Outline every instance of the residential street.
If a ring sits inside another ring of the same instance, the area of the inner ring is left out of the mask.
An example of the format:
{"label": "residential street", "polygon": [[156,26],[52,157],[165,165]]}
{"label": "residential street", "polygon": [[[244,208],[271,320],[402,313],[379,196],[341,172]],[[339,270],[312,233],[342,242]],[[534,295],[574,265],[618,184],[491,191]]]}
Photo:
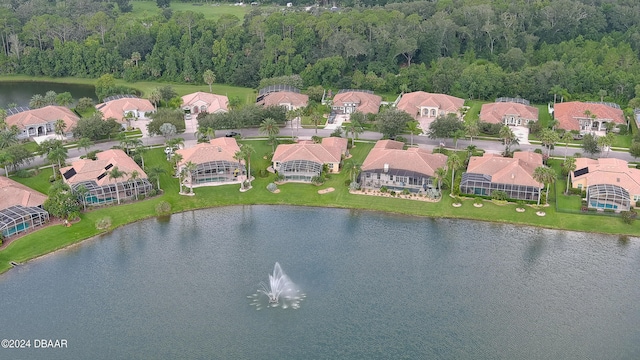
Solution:
{"label": "residential street", "polygon": [[[489,152],[496,153],[500,153],[504,150],[504,146],[500,141],[495,141],[474,139],[473,141],[467,140],[458,140],[457,149],[463,149],[472,144]],[[327,137],[334,131],[330,129],[317,129],[317,135],[315,129],[294,128],[292,133],[291,125],[287,124],[287,126],[281,128],[280,137],[289,137],[293,134],[299,137],[311,137],[315,135]],[[185,147],[190,147],[195,146],[196,142],[195,135],[195,120],[187,121],[187,131],[177,136],[185,139]],[[413,136],[413,142],[420,147],[432,150],[440,145],[440,139],[431,139],[426,136]],[[161,136],[154,136],[141,138],[144,144],[148,146],[162,146],[166,140]],[[612,151],[609,152],[608,157],[617,158],[630,162],[635,160],[627,151]],[[359,139],[368,140],[377,140],[381,139],[381,134],[376,132],[366,131],[359,135]],[[93,150],[107,150],[118,144],[117,140],[97,144],[90,149]],[[263,136],[256,127],[241,130],[243,137],[259,137]],[[85,154],[84,149],[69,149],[68,156],[69,162],[74,160]],[[48,165],[47,161],[42,156],[38,156],[28,165],[23,167],[44,166]],[[516,145],[511,148],[532,151],[536,149],[543,149],[542,145],[530,144],[525,145]],[[565,157],[565,147],[560,144],[551,152],[552,156]],[[569,147],[567,151],[568,156],[578,152],[582,152],[582,149]],[[454,149],[454,144],[452,139],[445,140],[445,147],[449,149]],[[220,137],[225,135],[226,130],[217,130],[215,136]],[[409,140],[409,135],[404,136]]]}

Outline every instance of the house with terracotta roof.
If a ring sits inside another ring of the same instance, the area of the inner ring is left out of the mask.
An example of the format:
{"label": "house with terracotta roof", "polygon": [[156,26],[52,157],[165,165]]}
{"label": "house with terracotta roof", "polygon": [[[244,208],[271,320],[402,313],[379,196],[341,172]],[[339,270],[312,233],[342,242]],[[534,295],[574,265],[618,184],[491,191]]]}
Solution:
{"label": "house with terracotta roof", "polygon": [[6,177],[0,176],[0,233],[5,238],[28,230],[44,224],[49,221],[49,213],[43,209],[43,204],[47,198],[47,196],[39,192]]}
{"label": "house with terracotta roof", "polygon": [[623,112],[616,104],[606,103],[593,103],[573,101],[554,104],[554,116],[558,123],[558,127],[567,131],[576,130],[582,133],[594,133],[598,135],[604,135],[607,123],[611,122],[615,124],[626,124]]}
{"label": "house with terracotta roof", "polygon": [[479,117],[480,121],[493,124],[502,124],[512,126],[527,126],[530,122],[534,122],[538,121],[539,110],[535,107],[532,106],[514,102],[495,102],[482,105]]}
{"label": "house with terracotta roof", "polygon": [[382,98],[370,91],[362,90],[340,90],[334,97],[332,103],[332,111],[338,114],[350,114],[357,111],[364,114],[378,114],[382,99]]}
{"label": "house with terracotta roof", "polygon": [[258,105],[267,106],[274,106],[272,105],[284,106],[288,110],[294,110],[300,108],[306,107],[308,103],[309,99],[308,95],[303,94],[290,91],[277,91],[275,92],[270,92],[263,96],[261,98],[257,103]]}
{"label": "house with terracotta roof", "polygon": [[[134,160],[127,156],[125,152],[119,149],[111,149],[96,154],[96,160],[86,159],[81,159],[73,162],[71,166],[64,167],[60,169],[64,182],[71,187],[72,191],[82,197],[83,204],[91,206],[109,204],[115,202],[137,199],[142,195],[146,195],[153,188],[147,176]],[[122,177],[112,178],[111,171],[116,167],[123,173]]]}
{"label": "house with terracotta roof", "polygon": [[272,166],[274,170],[284,177],[284,181],[311,182],[314,177],[319,176],[322,172],[323,166],[327,165],[329,173],[336,173],[340,171],[342,160],[347,151],[347,144],[348,140],[344,138],[331,137],[329,138],[323,138],[320,144],[305,141],[293,144],[284,144],[278,145],[272,159]]}
{"label": "house with terracotta roof", "polygon": [[129,125],[131,120],[142,119],[148,119],[147,113],[151,113],[157,111],[153,105],[149,100],[138,98],[132,95],[122,95],[122,97],[118,96],[105,99],[105,102],[96,105],[97,110],[102,113],[104,119],[113,118],[125,128]]}
{"label": "house with terracotta roof", "polygon": [[613,158],[602,158],[598,159],[582,158],[576,158],[576,170],[571,173],[571,181],[572,187],[586,191],[587,207],[597,209],[611,209],[615,211],[627,211],[636,206],[636,202],[640,201],[640,170],[635,168],[630,168],[627,161]]}
{"label": "house with terracotta roof", "polygon": [[408,190],[415,193],[423,192],[434,187],[434,175],[438,168],[446,168],[447,156],[443,154],[434,154],[420,148],[411,148],[404,150],[404,143],[391,140],[379,140],[367,156],[361,168],[359,183],[363,189],[374,189],[379,190],[382,186],[397,191]]}
{"label": "house with terracotta roof", "polygon": [[396,106],[399,110],[405,111],[417,120],[424,132],[428,130],[430,124],[439,116],[444,116],[448,114],[454,114],[459,117],[461,117],[460,109],[464,107],[464,100],[459,98],[444,94],[434,94],[421,91],[414,92],[403,94]]}
{"label": "house with terracotta roof", "polygon": [[194,93],[188,94],[182,97],[182,109],[187,113],[196,115],[202,112],[210,113],[211,114],[228,112],[229,101],[227,96],[203,92],[196,92]]}
{"label": "house with terracotta roof", "polygon": [[544,186],[533,178],[533,174],[536,168],[543,165],[542,155],[532,152],[514,152],[513,158],[508,158],[495,154],[486,153],[482,156],[472,156],[469,161],[467,171],[463,173],[460,188],[461,194],[471,194],[485,196],[491,196],[493,191],[505,191],[509,199],[536,200],[540,197],[540,189]]}
{"label": "house with terracotta roof", "polygon": [[188,181],[190,186],[194,187],[203,186],[212,186],[236,183],[242,183],[246,178],[246,169],[243,160],[238,160],[234,158],[236,153],[241,150],[234,137],[221,137],[212,139],[207,143],[199,143],[194,147],[176,150],[176,153],[181,155],[182,159],[178,164],[178,174],[185,168],[186,164],[190,162],[196,165],[196,167],[185,181]]}
{"label": "house with terracotta roof", "polygon": [[79,117],[69,109],[65,107],[50,105],[42,108],[34,109],[29,109],[7,116],[5,122],[9,127],[16,126],[20,132],[16,135],[20,139],[25,139],[31,137],[50,135],[55,134],[55,122],[60,119],[64,121],[65,125],[65,137],[71,137],[73,130],[77,124]]}

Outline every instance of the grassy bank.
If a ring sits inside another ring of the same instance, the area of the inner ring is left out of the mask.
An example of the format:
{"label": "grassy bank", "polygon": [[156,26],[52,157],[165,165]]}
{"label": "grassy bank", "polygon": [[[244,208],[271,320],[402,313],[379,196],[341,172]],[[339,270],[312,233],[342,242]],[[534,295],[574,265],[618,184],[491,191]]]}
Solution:
{"label": "grassy bank", "polygon": [[[239,191],[239,185],[196,188],[194,197],[179,195],[178,180],[169,175],[171,169],[161,149],[154,149],[144,155],[147,167],[163,166],[169,174],[161,175],[161,185],[165,193],[154,198],[133,203],[102,208],[82,214],[81,221],[68,228],[56,225],[39,230],[13,242],[5,249],[0,252],[0,273],[9,270],[11,261],[22,262],[51,252],[104,232],[96,229],[95,222],[108,216],[113,224],[109,230],[143,219],[155,217],[155,206],[161,201],[170,202],[173,213],[196,209],[235,205],[274,204],[361,209],[420,216],[468,219],[498,222],[586,232],[593,231],[610,234],[624,234],[640,236],[640,222],[636,221],[633,225],[626,225],[617,217],[600,216],[580,214],[557,213],[554,206],[545,207],[546,217],[537,216],[535,208],[527,207],[524,213],[516,213],[514,204],[498,205],[486,200],[481,208],[474,207],[472,200],[464,200],[460,208],[453,207],[451,198],[445,195],[440,202],[435,203],[395,198],[350,194],[345,182],[348,178],[347,172],[333,175],[323,186],[318,187],[307,184],[285,184],[279,186],[280,193],[274,194],[265,189],[274,179],[274,175],[253,180],[253,189],[243,193]],[[252,169],[255,174],[269,165],[263,156],[271,150],[271,146],[264,141],[242,140],[251,144],[257,150],[252,159]],[[50,172],[45,169],[36,177],[16,180],[41,191],[45,190]],[[356,147],[352,150],[353,160],[360,165],[372,147],[373,143],[356,143]],[[317,190],[332,187],[336,191],[320,195]]]}

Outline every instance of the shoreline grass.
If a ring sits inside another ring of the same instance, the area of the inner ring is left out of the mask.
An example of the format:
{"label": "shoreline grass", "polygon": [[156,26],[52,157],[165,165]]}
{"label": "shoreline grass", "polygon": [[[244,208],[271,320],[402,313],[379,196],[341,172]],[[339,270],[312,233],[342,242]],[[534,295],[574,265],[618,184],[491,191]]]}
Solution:
{"label": "shoreline grass", "polygon": [[[239,185],[231,185],[195,188],[193,197],[179,195],[178,180],[169,175],[171,168],[161,149],[153,149],[145,155],[146,166],[161,166],[169,172],[161,176],[162,195],[136,202],[96,209],[82,214],[81,221],[70,227],[53,225],[36,231],[14,241],[0,252],[0,274],[12,268],[10,262],[22,263],[108,232],[116,228],[139,221],[156,217],[155,206],[162,200],[171,204],[172,213],[227,206],[264,205],[282,205],[336,208],[383,212],[422,217],[472,220],[582,232],[598,232],[603,234],[640,236],[640,221],[628,226],[616,217],[556,212],[554,205],[545,207],[546,217],[536,216],[536,209],[527,206],[524,213],[515,212],[516,204],[497,204],[486,200],[481,208],[473,207],[473,199],[464,199],[460,208],[452,207],[453,200],[446,191],[442,199],[436,203],[396,198],[351,194],[345,183],[349,176],[346,171],[333,175],[320,187],[308,184],[290,183],[280,185],[280,193],[274,194],[265,189],[274,179],[273,173],[264,179],[256,176],[252,189],[244,193],[239,191]],[[242,140],[241,143],[250,142],[256,151],[252,157],[252,168],[255,174],[269,165],[263,155],[272,151],[270,144],[261,140]],[[351,152],[356,163],[362,163],[374,143],[358,142]],[[42,191],[50,174],[44,169],[39,177],[15,180]],[[111,218],[112,224],[108,230],[96,230],[95,223],[106,217]],[[336,191],[326,194],[318,194],[318,190],[332,186]]]}

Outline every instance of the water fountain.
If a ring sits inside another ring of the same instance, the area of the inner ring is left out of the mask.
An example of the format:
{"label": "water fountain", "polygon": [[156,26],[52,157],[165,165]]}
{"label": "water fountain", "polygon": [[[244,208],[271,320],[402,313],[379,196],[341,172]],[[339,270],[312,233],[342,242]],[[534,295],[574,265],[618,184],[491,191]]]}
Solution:
{"label": "water fountain", "polygon": [[[251,305],[255,305],[259,311],[262,307],[282,307],[283,309],[290,308],[297,309],[306,296],[297,287],[283,271],[279,263],[276,261],[273,272],[274,273],[269,275],[269,280],[268,284],[264,282],[260,282],[260,287],[255,294],[247,297],[253,300]],[[260,295],[266,295],[267,304],[265,304],[264,297]]]}

